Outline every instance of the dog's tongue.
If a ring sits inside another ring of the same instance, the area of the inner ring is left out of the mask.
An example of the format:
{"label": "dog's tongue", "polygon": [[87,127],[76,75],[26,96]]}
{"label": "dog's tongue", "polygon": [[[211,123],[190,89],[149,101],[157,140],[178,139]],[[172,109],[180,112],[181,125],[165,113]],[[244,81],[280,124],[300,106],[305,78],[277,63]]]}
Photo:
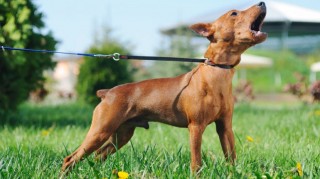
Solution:
{"label": "dog's tongue", "polygon": [[255,36],[261,36],[267,34],[265,32],[257,31],[253,31]]}
{"label": "dog's tongue", "polygon": [[257,31],[256,36],[258,36],[262,35],[262,32],[261,31]]}
{"label": "dog's tongue", "polygon": [[256,40],[265,39],[267,37],[267,33],[259,31],[254,31],[253,33],[254,37]]}

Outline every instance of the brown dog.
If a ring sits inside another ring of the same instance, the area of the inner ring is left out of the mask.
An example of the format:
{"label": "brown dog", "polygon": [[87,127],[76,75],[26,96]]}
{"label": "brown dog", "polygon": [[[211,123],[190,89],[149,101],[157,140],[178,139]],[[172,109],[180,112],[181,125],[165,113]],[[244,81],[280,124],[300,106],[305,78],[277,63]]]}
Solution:
{"label": "brown dog", "polygon": [[127,143],[133,135],[135,128],[140,127],[149,128],[148,122],[154,121],[169,124],[175,126],[188,128],[190,133],[191,161],[191,167],[192,171],[197,171],[201,165],[201,147],[202,135],[206,127],[213,122],[215,122],[217,131],[225,157],[233,162],[236,157],[232,127],[233,104],[232,85],[232,78],[235,70],[232,68],[240,62],[240,55],[249,47],[262,42],[266,39],[267,34],[260,31],[266,12],[265,2],[261,2],[244,11],[231,10],[222,16],[213,23],[207,24],[203,23],[192,25],[191,29],[210,40],[210,44],[205,54],[207,59],[205,63],[200,64],[190,72],[174,78],[167,78],[147,80],[142,82],[125,84],[109,89],[101,90],[97,91],[97,96],[102,98],[102,100],[95,109],[93,115],[92,123],[88,133],[80,147],[73,153],[65,158],[63,163],[62,172],[73,165],[85,156],[90,154],[95,151],[100,159],[105,159],[109,154],[113,153]]}

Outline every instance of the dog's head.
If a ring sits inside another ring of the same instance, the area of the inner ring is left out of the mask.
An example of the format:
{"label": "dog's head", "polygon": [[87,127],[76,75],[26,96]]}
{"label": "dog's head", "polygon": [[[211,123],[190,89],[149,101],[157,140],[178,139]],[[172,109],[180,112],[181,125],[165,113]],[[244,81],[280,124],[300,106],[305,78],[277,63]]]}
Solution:
{"label": "dog's head", "polygon": [[260,31],[266,14],[266,6],[264,2],[261,2],[243,11],[236,10],[232,10],[223,15],[214,22],[212,23],[201,23],[192,25],[190,28],[194,31],[203,36],[208,38],[212,44],[219,44],[217,47],[230,48],[230,52],[242,54],[241,53],[251,46],[263,42],[267,38],[267,34]]}

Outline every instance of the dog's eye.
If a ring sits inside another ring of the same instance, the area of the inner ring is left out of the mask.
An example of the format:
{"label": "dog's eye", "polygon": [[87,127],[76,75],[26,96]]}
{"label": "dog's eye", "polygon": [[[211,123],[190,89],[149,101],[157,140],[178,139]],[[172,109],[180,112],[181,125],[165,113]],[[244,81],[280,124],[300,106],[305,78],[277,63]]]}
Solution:
{"label": "dog's eye", "polygon": [[238,13],[234,11],[234,12],[231,13],[231,16],[237,16],[238,14]]}

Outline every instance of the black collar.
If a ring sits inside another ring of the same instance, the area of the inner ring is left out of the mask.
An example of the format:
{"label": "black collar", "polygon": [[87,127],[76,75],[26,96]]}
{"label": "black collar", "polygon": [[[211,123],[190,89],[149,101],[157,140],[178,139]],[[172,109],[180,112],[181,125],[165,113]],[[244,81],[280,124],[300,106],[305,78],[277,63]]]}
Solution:
{"label": "black collar", "polygon": [[215,64],[210,61],[208,59],[203,62],[207,65],[209,65],[214,67],[218,67],[224,69],[230,69],[234,68],[235,65],[231,65],[221,64]]}

